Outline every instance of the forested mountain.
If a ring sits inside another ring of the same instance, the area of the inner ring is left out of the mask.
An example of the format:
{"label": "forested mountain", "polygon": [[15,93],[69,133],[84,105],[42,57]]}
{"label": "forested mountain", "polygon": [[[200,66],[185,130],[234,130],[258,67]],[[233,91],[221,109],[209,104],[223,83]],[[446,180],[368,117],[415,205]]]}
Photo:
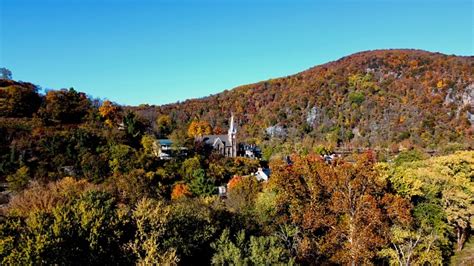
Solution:
{"label": "forested mountain", "polygon": [[[159,113],[169,114],[173,120],[185,124],[196,118],[210,122],[213,127],[225,128],[230,112],[234,112],[239,122],[239,132],[243,138],[260,140],[269,135],[282,137],[289,141],[311,140],[333,145],[346,145],[354,147],[393,148],[400,144],[404,147],[414,145],[432,148],[452,142],[462,143],[473,146],[472,139],[474,119],[474,57],[453,56],[417,50],[377,50],[354,54],[329,63],[317,66],[297,74],[243,86],[201,99],[188,100],[183,102],[156,107]],[[141,106],[142,114],[151,109]]]}

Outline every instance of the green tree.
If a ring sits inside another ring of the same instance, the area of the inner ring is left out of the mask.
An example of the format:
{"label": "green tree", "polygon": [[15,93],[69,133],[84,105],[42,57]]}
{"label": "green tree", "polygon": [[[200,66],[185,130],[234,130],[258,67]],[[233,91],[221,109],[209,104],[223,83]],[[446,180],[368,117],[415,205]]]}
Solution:
{"label": "green tree", "polygon": [[19,83],[4,87],[0,87],[0,116],[17,117],[30,117],[37,111],[40,106],[41,102],[41,98],[37,91],[37,88],[31,84],[27,84]]}
{"label": "green tree", "polygon": [[275,221],[278,215],[277,202],[278,198],[278,194],[270,187],[266,186],[263,191],[257,194],[255,201],[255,215],[257,220],[263,225],[271,226],[275,225],[274,221]]}
{"label": "green tree", "polygon": [[99,183],[103,181],[108,176],[109,172],[109,168],[108,153],[95,154],[90,152],[86,152],[82,154],[80,162],[80,166],[83,176],[88,180],[95,183]]}
{"label": "green tree", "polygon": [[378,254],[388,258],[391,265],[439,265],[443,264],[444,260],[450,254],[443,254],[443,251],[447,249],[449,245],[449,227],[446,222],[445,214],[441,208],[434,204],[422,203],[417,206],[414,211],[415,222],[408,224],[403,224],[397,223],[391,227],[390,234],[390,244]]}
{"label": "green tree", "polygon": [[195,171],[201,169],[201,164],[198,156],[194,156],[196,157],[189,158],[184,161],[181,166],[180,173],[183,179],[186,181],[190,182],[193,178]]}
{"label": "green tree", "polygon": [[56,246],[58,254],[63,254],[63,263],[70,261],[83,261],[88,264],[93,263],[105,262],[109,263],[114,262],[118,262],[123,258],[120,245],[124,234],[124,224],[127,220],[122,217],[118,210],[116,200],[109,194],[105,192],[91,191],[83,194],[79,199],[69,206],[58,206],[53,212],[55,220],[53,230],[58,238],[63,242]]}
{"label": "green tree", "polygon": [[133,140],[140,140],[141,135],[143,134],[144,128],[144,124],[140,121],[138,119],[134,112],[128,111],[125,115],[123,119],[125,130],[128,136]]}
{"label": "green tree", "polygon": [[397,165],[403,164],[404,163],[417,161],[421,160],[426,159],[426,155],[424,155],[421,151],[414,149],[413,150],[405,151],[399,153],[394,160],[394,163]]}
{"label": "green tree", "polygon": [[192,148],[193,146],[193,139],[188,136],[186,130],[184,129],[176,128],[178,129],[173,130],[170,135],[169,137],[173,142],[173,146],[176,148],[185,147]]}
{"label": "green tree", "polygon": [[226,174],[226,168],[222,165],[218,163],[209,163],[209,166],[207,172],[208,177],[212,180],[213,183],[218,184],[222,183],[222,181],[224,181]]}
{"label": "green tree", "polygon": [[234,237],[230,237],[230,231],[226,228],[222,234],[211,246],[215,251],[211,261],[213,265],[294,265],[294,259],[290,256],[288,251],[276,236],[259,236],[261,237],[251,236],[247,239],[244,230],[239,231]]}
{"label": "green tree", "polygon": [[257,195],[260,189],[260,185],[254,176],[247,176],[241,178],[235,185],[229,186],[227,196],[226,204],[231,210],[239,212],[250,216],[253,212]]}
{"label": "green tree", "polygon": [[132,165],[133,158],[134,154],[134,152],[133,148],[127,145],[121,144],[117,144],[119,145],[114,145],[110,147],[110,153],[109,166],[113,173],[125,173],[129,171],[133,168]]}
{"label": "green tree", "polygon": [[55,91],[53,90],[47,92],[45,96],[45,100],[43,105],[40,110],[40,114],[44,119],[58,123],[77,123],[82,122],[91,107],[91,103],[84,92],[78,92],[72,88],[68,90],[64,89]]}
{"label": "green tree", "polygon": [[24,218],[8,217],[7,222],[0,225],[0,257],[2,264],[68,264],[72,262],[80,264],[114,264],[127,261],[127,257],[122,253],[120,244],[124,235],[124,224],[127,220],[120,216],[114,198],[105,192],[89,191],[65,204],[58,204],[49,212],[37,210],[31,212]]}
{"label": "green tree", "polygon": [[123,116],[122,120],[124,132],[129,145],[138,150],[141,146],[140,142],[145,131],[148,125],[148,121],[146,121],[142,118],[138,116],[132,111],[127,111]]}
{"label": "green tree", "polygon": [[168,115],[160,115],[156,120],[156,124],[158,132],[158,135],[163,138],[164,138],[170,134],[172,129],[172,121],[170,116]]}
{"label": "green tree", "polygon": [[237,157],[232,159],[231,163],[226,167],[230,168],[228,170],[231,174],[236,175],[240,175],[240,176],[252,174],[256,172],[260,166],[260,164],[259,160],[252,159],[243,157]]}
{"label": "green tree", "polygon": [[350,92],[348,96],[351,103],[354,104],[358,105],[362,104],[365,100],[365,97],[363,93],[361,92]]}
{"label": "green tree", "polygon": [[11,175],[8,175],[6,179],[8,183],[9,189],[13,190],[14,191],[20,191],[25,188],[28,184],[30,180],[30,176],[29,169],[27,166],[21,166],[15,173]]}
{"label": "green tree", "polygon": [[193,178],[189,184],[189,188],[193,195],[198,196],[209,196],[215,193],[215,187],[212,183],[206,176],[205,172],[203,169],[199,169],[194,171]]}

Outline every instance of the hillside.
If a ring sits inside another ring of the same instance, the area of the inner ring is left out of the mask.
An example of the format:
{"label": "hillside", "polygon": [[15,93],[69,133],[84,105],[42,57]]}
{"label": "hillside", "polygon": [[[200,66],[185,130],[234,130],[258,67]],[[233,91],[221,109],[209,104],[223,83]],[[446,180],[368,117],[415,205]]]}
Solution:
{"label": "hillside", "polygon": [[[429,148],[452,142],[472,145],[474,102],[474,57],[453,56],[417,50],[377,50],[358,53],[315,67],[294,75],[242,86],[212,96],[156,107],[158,113],[170,115],[173,120],[183,127],[196,118],[210,122],[215,127],[225,128],[230,112],[234,112],[239,121],[241,137],[249,140],[259,141],[269,137],[278,137],[287,141],[300,141],[306,138],[327,144],[360,147],[418,146]],[[150,112],[149,106],[134,109],[145,114]]]}
{"label": "hillside", "polygon": [[[357,54],[287,77],[245,86],[206,98],[158,107],[127,107],[95,99],[73,89],[49,90],[43,95],[34,84],[0,78],[0,265],[72,264],[91,265],[221,265],[225,264],[252,265],[396,265],[431,265],[460,264],[471,261],[474,208],[474,154],[472,150],[473,76],[473,58],[449,56],[418,51],[377,51]],[[240,119],[239,141],[256,141],[262,150],[264,160],[242,157],[225,157],[222,153],[195,141],[195,136],[224,130],[231,110]],[[332,148],[342,149],[349,146],[381,148],[326,160],[320,156]],[[170,157],[161,158],[160,152],[170,150],[157,139],[167,137],[174,141]],[[266,182],[257,176],[264,166],[269,174]],[[407,151],[398,151],[402,147],[415,146]]]}

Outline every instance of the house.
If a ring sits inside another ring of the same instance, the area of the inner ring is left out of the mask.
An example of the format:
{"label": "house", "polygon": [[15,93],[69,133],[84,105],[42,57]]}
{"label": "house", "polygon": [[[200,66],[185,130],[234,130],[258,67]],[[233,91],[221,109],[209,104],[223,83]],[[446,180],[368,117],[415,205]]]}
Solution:
{"label": "house", "polygon": [[239,144],[239,150],[238,155],[240,156],[254,159],[262,157],[261,156],[261,150],[254,144],[241,144],[243,143]]}
{"label": "house", "polygon": [[160,139],[157,141],[158,151],[158,157],[162,160],[168,160],[172,158],[172,141],[168,139]]}
{"label": "house", "polygon": [[332,155],[327,155],[321,156],[323,160],[327,163],[331,163],[334,159],[335,158],[335,154],[330,154]]}
{"label": "house", "polygon": [[231,117],[228,132],[228,134],[224,135],[206,135],[202,136],[202,141],[207,145],[211,146],[214,150],[227,157],[237,157],[238,153],[237,136],[237,131],[236,127],[234,123],[234,117],[232,113]]}
{"label": "house", "polygon": [[321,155],[321,159],[325,160],[323,161],[327,163],[332,163],[334,159],[341,157],[341,155],[340,154],[336,154],[335,153],[331,154]]}
{"label": "house", "polygon": [[172,146],[173,144],[172,140],[168,139],[159,139],[158,141],[160,150],[163,151],[168,151],[172,150]]}
{"label": "house", "polygon": [[262,168],[260,167],[255,174],[256,177],[258,181],[268,181],[270,174],[270,169],[268,168]]}
{"label": "house", "polygon": [[160,139],[156,141],[157,147],[158,153],[157,151],[158,157],[162,160],[168,160],[172,159],[175,155],[186,155],[186,152],[187,148],[183,147],[174,147],[173,145],[173,141],[169,139]]}
{"label": "house", "polygon": [[218,186],[217,189],[219,197],[224,198],[227,196],[227,185],[223,185],[225,186]]}

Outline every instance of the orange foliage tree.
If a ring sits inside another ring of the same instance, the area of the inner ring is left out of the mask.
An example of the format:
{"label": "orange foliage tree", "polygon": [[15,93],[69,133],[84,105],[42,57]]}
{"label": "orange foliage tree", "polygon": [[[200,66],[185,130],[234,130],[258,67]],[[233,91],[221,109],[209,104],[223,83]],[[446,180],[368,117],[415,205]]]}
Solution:
{"label": "orange foliage tree", "polygon": [[230,190],[237,186],[242,180],[242,177],[240,176],[234,176],[234,177],[230,179],[227,185],[228,189]]}
{"label": "orange foliage tree", "polygon": [[189,190],[187,185],[183,183],[179,183],[174,186],[171,194],[171,198],[175,200],[183,197],[187,197],[191,195],[191,193]]}
{"label": "orange foliage tree", "polygon": [[291,223],[303,229],[304,235],[299,248],[299,256],[302,261],[311,260],[315,257],[329,260],[339,264],[368,264],[376,255],[378,250],[388,241],[387,234],[391,220],[408,219],[410,210],[409,204],[402,199],[390,193],[385,183],[374,166],[374,155],[367,154],[361,156],[353,163],[337,161],[332,164],[326,164],[317,155],[299,156],[294,157],[292,166],[281,161],[273,163],[271,184],[278,192],[277,208],[283,223]]}
{"label": "orange foliage tree", "polygon": [[226,131],[222,128],[218,126],[216,126],[215,128],[214,126],[213,133],[217,135],[222,134],[226,133],[224,132]]}

